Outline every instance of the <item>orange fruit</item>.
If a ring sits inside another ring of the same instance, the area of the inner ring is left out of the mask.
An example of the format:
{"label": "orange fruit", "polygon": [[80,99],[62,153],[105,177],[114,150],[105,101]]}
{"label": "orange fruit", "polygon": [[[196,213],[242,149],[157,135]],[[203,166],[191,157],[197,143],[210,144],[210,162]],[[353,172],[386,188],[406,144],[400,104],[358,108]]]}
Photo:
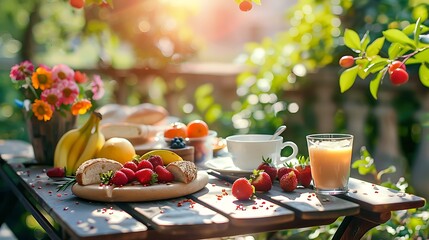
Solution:
{"label": "orange fruit", "polygon": [[189,122],[187,126],[187,135],[189,138],[193,138],[204,137],[208,135],[209,131],[208,125],[203,121],[201,120],[196,120]]}
{"label": "orange fruit", "polygon": [[184,123],[178,122],[173,122],[164,132],[164,138],[166,138],[171,139],[175,137],[179,137],[186,138],[187,136],[187,127]]}
{"label": "orange fruit", "polygon": [[243,1],[239,4],[239,6],[240,10],[244,12],[250,11],[252,8],[253,7],[251,2],[247,0]]}

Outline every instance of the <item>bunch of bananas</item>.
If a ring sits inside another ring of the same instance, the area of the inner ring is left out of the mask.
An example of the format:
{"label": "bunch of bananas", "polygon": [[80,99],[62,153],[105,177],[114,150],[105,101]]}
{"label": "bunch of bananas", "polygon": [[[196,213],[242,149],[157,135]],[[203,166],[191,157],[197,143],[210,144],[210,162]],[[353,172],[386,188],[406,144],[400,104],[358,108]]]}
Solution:
{"label": "bunch of bananas", "polygon": [[105,138],[100,129],[99,128],[99,124],[102,118],[101,114],[97,112],[93,112],[84,125],[79,128],[68,131],[60,139],[56,147],[54,157],[54,167],[65,168],[66,170],[66,176],[70,176],[74,174],[79,166],[84,162],[95,157],[98,152],[103,146],[105,142]]}

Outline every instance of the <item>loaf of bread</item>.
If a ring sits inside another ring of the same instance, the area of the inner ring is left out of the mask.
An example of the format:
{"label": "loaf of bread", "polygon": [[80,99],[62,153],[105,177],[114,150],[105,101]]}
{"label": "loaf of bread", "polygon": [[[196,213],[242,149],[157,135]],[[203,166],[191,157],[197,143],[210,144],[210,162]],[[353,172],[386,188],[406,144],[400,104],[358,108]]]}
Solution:
{"label": "loaf of bread", "polygon": [[143,144],[155,137],[158,132],[163,131],[164,128],[160,126],[142,125],[130,123],[126,123],[122,122],[123,123],[107,123],[101,125],[101,131],[107,140],[114,137],[119,137],[124,138],[128,140],[135,146]]}
{"label": "loaf of bread", "polygon": [[148,103],[145,103],[138,105],[131,108],[131,112],[125,117],[124,122],[131,123],[149,125],[160,125],[165,124],[165,121],[168,115],[168,113],[166,109],[160,106]]}
{"label": "loaf of bread", "polygon": [[76,174],[76,180],[79,185],[85,185],[96,184],[101,183],[100,174],[110,171],[110,170],[114,172],[122,168],[123,166],[122,164],[116,161],[104,158],[97,158],[86,161],[77,169]]}
{"label": "loaf of bread", "polygon": [[197,169],[194,163],[189,161],[176,161],[168,164],[166,168],[174,175],[175,181],[186,183],[192,182],[197,176]]}

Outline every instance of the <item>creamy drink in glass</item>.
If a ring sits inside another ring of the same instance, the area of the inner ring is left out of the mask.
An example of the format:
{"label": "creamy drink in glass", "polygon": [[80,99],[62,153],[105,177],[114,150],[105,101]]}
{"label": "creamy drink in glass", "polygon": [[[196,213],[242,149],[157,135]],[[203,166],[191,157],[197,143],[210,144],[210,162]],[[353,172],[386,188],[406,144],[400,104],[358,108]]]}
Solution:
{"label": "creamy drink in glass", "polygon": [[350,174],[350,168],[352,153],[353,136],[348,134],[315,134],[307,136],[307,141],[313,182],[316,192],[323,194],[338,194],[347,192],[348,188],[348,182]]}

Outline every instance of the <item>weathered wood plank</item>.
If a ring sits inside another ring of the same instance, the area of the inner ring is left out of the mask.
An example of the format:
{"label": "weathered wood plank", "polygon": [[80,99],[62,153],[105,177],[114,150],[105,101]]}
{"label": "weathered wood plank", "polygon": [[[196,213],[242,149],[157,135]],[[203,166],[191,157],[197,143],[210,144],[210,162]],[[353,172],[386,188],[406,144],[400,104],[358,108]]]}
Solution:
{"label": "weathered wood plank", "polygon": [[362,209],[369,211],[378,212],[382,212],[399,210],[406,209],[417,208],[421,207],[425,205],[425,199],[411,194],[401,192],[388,188],[357,179],[351,178],[349,181],[349,190],[347,194],[337,196],[346,200],[354,202],[360,205]]}

